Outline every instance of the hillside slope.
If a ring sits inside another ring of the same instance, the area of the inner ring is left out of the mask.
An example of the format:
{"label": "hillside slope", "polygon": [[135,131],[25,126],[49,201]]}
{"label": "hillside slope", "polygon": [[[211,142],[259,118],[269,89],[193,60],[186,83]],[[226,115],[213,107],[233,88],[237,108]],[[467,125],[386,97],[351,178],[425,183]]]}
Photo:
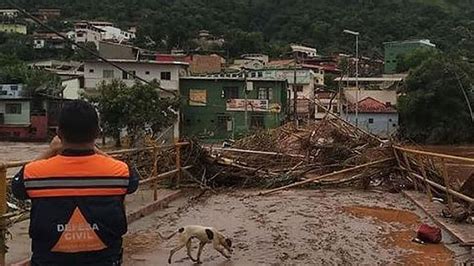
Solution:
{"label": "hillside slope", "polygon": [[298,0],[111,0],[22,0],[21,5],[33,9],[39,7],[53,7],[62,8],[65,19],[100,19],[111,20],[121,26],[138,25],[139,31],[138,44],[144,45],[144,36],[148,36],[156,42],[153,48],[169,49],[173,47],[192,48],[191,40],[200,29],[207,29],[216,34],[225,36],[228,41],[224,51],[233,55],[244,52],[254,52],[260,50],[276,54],[280,51],[282,46],[290,42],[297,42],[317,47],[321,52],[349,51],[353,49],[352,37],[341,34],[343,29],[347,28],[361,32],[361,49],[369,55],[381,55],[382,42],[415,38],[429,38],[443,50],[474,50],[474,0],[320,0],[316,1]]}

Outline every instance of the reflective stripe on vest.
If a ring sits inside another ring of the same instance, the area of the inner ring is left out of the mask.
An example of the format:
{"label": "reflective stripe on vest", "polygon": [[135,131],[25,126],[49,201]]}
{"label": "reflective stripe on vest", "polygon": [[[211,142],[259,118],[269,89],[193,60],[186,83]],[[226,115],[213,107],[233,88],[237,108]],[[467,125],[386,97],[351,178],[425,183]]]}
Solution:
{"label": "reflective stripe on vest", "polygon": [[122,195],[126,194],[127,189],[129,182],[129,171],[128,166],[124,163],[111,158],[98,155],[76,157],[57,156],[50,159],[34,162],[26,165],[24,173],[24,184],[30,198],[51,197],[90,196],[107,196]]}

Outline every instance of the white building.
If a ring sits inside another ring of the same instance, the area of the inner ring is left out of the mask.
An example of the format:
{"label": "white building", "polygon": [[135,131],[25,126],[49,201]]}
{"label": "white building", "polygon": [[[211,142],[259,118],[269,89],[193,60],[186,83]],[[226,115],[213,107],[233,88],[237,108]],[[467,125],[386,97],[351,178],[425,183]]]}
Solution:
{"label": "white building", "polygon": [[75,29],[74,34],[68,33],[68,38],[74,38],[76,41],[81,43],[92,42],[96,44],[96,47],[98,47],[100,41],[111,41],[120,43],[135,39],[136,35],[132,32],[126,31],[121,30],[120,28],[114,27],[113,23],[109,22],[97,21],[83,21],[75,23]]}
{"label": "white building", "polygon": [[87,22],[77,22],[79,23],[75,23],[75,41],[79,43],[83,43],[92,42],[98,47],[104,33],[104,30],[101,29]]}
{"label": "white building", "polygon": [[[187,76],[187,71],[189,64],[184,62],[166,61],[142,61],[119,59],[121,60],[110,60],[129,72],[133,73],[144,80],[151,81],[156,79],[164,89],[172,90],[177,92],[179,84],[179,76]],[[86,61],[84,64],[84,85],[85,89],[94,89],[102,82],[110,82],[113,80],[120,80],[130,86],[134,85],[136,81],[133,77],[102,61]]]}
{"label": "white building", "polygon": [[[114,60],[109,60],[129,72],[130,72],[147,81],[157,80],[162,88],[179,93],[179,78],[182,76],[188,76],[188,71],[189,63],[173,61],[141,61],[121,59]],[[84,87],[86,91],[95,90],[99,84],[103,82],[108,83],[114,80],[119,80],[130,86],[134,85],[136,81],[133,77],[103,61],[86,61],[84,64]],[[176,121],[173,127],[173,136],[175,142],[179,139],[179,121]]]}
{"label": "white building", "polygon": [[121,30],[122,29],[111,26],[94,26],[96,27],[103,30],[102,36],[102,40],[113,41],[120,43],[131,40],[131,39],[135,39],[135,33],[130,32]]}
{"label": "white building", "polygon": [[292,45],[290,46],[292,50],[292,51],[301,57],[316,57],[317,55],[317,50],[314,48],[298,45]]}
{"label": "white building", "polygon": [[0,98],[18,98],[22,96],[23,85],[21,84],[0,84]]}
{"label": "white building", "polygon": [[20,12],[16,9],[0,9],[0,16],[8,17],[9,18],[13,18],[18,17],[18,16]]}

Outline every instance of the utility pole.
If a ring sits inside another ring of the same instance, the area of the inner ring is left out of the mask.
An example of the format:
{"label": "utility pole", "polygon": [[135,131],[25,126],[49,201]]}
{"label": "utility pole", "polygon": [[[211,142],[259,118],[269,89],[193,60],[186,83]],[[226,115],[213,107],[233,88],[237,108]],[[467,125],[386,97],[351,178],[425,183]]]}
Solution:
{"label": "utility pole", "polygon": [[359,99],[360,95],[359,80],[359,40],[359,34],[354,35],[356,36],[356,127],[358,127],[359,121]]}
{"label": "utility pole", "polygon": [[345,29],[343,33],[349,34],[355,36],[356,40],[355,46],[356,54],[356,108],[355,113],[356,116],[355,121],[356,127],[358,127],[359,115],[359,96],[360,92],[359,85],[359,37],[360,33],[358,32],[353,31]]}
{"label": "utility pole", "polygon": [[244,117],[246,130],[249,130],[248,123],[248,106],[247,89],[247,73],[245,69],[243,73],[244,77]]}
{"label": "utility pole", "polygon": [[294,62],[294,70],[293,89],[293,93],[294,101],[293,105],[294,119],[296,123],[298,121],[297,108],[297,69],[297,56],[295,51],[293,52]]}

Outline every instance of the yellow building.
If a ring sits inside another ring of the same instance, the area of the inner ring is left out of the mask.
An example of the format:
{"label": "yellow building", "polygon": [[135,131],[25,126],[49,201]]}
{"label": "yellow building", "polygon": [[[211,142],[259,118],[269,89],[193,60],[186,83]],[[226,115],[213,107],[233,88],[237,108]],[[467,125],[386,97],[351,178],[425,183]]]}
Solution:
{"label": "yellow building", "polygon": [[27,32],[27,28],[26,25],[20,24],[8,24],[0,23],[0,32],[14,33],[25,34],[26,36]]}

